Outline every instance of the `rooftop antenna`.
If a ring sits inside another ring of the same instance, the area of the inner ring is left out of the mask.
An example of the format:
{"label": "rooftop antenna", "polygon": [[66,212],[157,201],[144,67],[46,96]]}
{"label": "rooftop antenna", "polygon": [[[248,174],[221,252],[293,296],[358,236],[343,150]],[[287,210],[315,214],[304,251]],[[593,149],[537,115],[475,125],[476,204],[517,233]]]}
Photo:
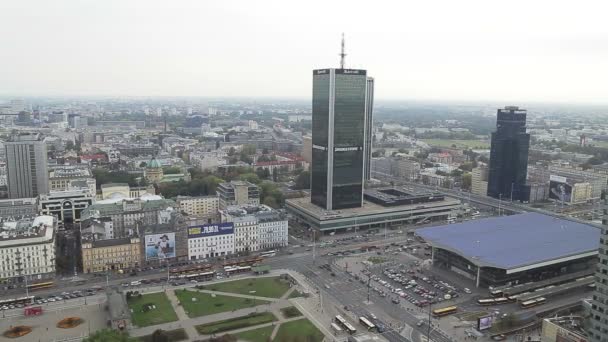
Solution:
{"label": "rooftop antenna", "polygon": [[345,59],[346,55],[345,50],[345,44],[344,33],[342,33],[341,48],[341,53],[339,54],[340,58],[340,69],[344,69]]}

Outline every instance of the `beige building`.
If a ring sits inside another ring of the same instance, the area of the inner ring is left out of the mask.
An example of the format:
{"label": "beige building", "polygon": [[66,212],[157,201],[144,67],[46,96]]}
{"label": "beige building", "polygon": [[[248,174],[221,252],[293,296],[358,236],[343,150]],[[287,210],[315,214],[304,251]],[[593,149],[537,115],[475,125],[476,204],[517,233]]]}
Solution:
{"label": "beige building", "polygon": [[304,136],[303,139],[303,145],[301,155],[307,163],[312,163],[312,136]]}
{"label": "beige building", "polygon": [[110,183],[101,185],[101,195],[97,194],[98,200],[114,199],[119,198],[137,198],[147,194],[154,195],[155,191],[153,186],[143,187],[135,187],[131,188],[128,184],[124,183]]}
{"label": "beige building", "polygon": [[178,196],[176,201],[179,207],[180,211],[190,216],[199,216],[211,218],[218,216],[219,204],[219,196],[204,196],[198,197],[182,196]]}
{"label": "beige building", "polygon": [[83,273],[104,272],[107,270],[123,270],[138,267],[141,263],[141,244],[139,238],[121,238],[117,239],[113,239],[93,241],[82,241],[82,253]]}
{"label": "beige building", "polygon": [[485,196],[487,195],[489,169],[484,165],[472,169],[471,180],[471,191],[473,194]]}

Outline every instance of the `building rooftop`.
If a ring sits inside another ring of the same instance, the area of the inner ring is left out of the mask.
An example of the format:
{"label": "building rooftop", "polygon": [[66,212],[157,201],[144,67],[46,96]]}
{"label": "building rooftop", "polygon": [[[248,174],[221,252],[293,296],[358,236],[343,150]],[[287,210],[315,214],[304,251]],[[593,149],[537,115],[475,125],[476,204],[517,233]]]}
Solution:
{"label": "building rooftop", "polygon": [[484,267],[494,267],[508,270],[512,273],[524,270],[526,266],[531,266],[541,263],[550,264],[597,254],[600,235],[600,230],[590,225],[574,222],[536,213],[526,213],[515,215],[483,219],[454,224],[419,229],[415,232],[433,246],[447,250],[460,255],[475,264]]}
{"label": "building rooftop", "polygon": [[83,210],[82,217],[87,217],[91,216],[91,213],[95,211],[99,211],[100,216],[105,216],[115,214],[120,214],[124,212],[123,201],[137,201],[141,203],[141,210],[137,211],[150,211],[160,209],[164,209],[168,207],[175,207],[176,203],[172,200],[164,199],[160,198],[160,196],[152,195],[150,200],[143,200],[145,196],[141,200],[137,199],[124,199],[111,203],[103,203],[103,201],[99,201]]}
{"label": "building rooftop", "polygon": [[131,238],[127,237],[128,238],[124,238],[108,239],[92,241],[92,247],[95,248],[99,248],[115,246],[122,245],[129,245],[131,242]]}
{"label": "building rooftop", "polygon": [[321,220],[330,220],[340,218],[353,218],[361,216],[369,216],[377,214],[388,214],[394,212],[403,213],[409,210],[427,208],[427,209],[453,206],[460,204],[459,200],[449,197],[445,197],[442,201],[419,204],[401,204],[393,206],[383,206],[364,199],[362,203],[362,207],[333,210],[329,211],[310,202],[310,196],[299,198],[287,199],[285,202],[308,214]]}
{"label": "building rooftop", "polygon": [[56,220],[54,216],[44,215],[39,216],[24,217],[12,220],[8,219],[4,219],[0,222],[1,226],[0,231],[0,247],[11,247],[15,245],[23,245],[40,243],[44,243],[53,239]]}
{"label": "building rooftop", "polygon": [[90,170],[87,168],[72,166],[63,166],[61,167],[56,167],[49,172],[49,178],[60,178],[81,177],[92,177]]}

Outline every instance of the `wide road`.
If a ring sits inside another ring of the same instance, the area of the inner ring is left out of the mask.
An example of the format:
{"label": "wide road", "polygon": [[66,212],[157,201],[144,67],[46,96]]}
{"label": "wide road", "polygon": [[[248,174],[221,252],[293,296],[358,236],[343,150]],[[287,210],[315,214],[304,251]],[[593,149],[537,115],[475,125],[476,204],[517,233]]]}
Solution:
{"label": "wide road", "polygon": [[[366,303],[368,290],[367,285],[356,281],[348,281],[349,275],[332,264],[332,269],[336,276],[331,276],[329,272],[317,266],[327,263],[331,263],[331,259],[326,257],[320,257],[316,259],[314,265],[311,255],[292,255],[285,258],[271,258],[264,263],[270,265],[275,269],[291,269],[305,275],[318,289],[325,298],[329,295],[333,297],[333,301],[343,306],[347,306],[357,317],[362,316],[370,317],[369,307]],[[398,330],[407,328],[403,326],[391,328],[388,323],[384,322],[387,329],[382,335],[390,341],[420,341],[420,335],[426,336],[428,327],[425,323],[422,327],[417,327],[418,318],[398,305],[391,303],[389,297],[382,298],[371,290],[370,295],[370,301],[379,308],[395,322],[400,322],[406,324],[414,330],[409,338],[401,335]],[[452,341],[440,331],[432,328],[430,336],[432,341],[447,342]],[[381,316],[375,311],[376,316]]]}

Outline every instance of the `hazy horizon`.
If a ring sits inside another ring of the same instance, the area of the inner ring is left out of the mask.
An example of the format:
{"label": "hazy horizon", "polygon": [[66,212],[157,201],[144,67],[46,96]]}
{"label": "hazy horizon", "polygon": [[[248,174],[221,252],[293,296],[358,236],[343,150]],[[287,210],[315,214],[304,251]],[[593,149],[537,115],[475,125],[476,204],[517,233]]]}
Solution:
{"label": "hazy horizon", "polygon": [[4,42],[0,59],[0,95],[7,97],[138,97],[259,98],[309,99],[311,95],[312,69],[338,66],[341,31],[346,33],[346,67],[367,69],[369,75],[376,78],[376,96],[379,101],[431,101],[454,102],[581,104],[595,105],[608,103],[608,94],[602,82],[608,78],[608,29],[603,17],[608,4],[586,2],[576,3],[549,1],[496,3],[484,1],[380,4],[365,2],[325,2],[287,3],[276,1],[260,3],[241,1],[214,3],[190,1],[170,2],[148,1],[6,1],[0,5],[0,38]]}

